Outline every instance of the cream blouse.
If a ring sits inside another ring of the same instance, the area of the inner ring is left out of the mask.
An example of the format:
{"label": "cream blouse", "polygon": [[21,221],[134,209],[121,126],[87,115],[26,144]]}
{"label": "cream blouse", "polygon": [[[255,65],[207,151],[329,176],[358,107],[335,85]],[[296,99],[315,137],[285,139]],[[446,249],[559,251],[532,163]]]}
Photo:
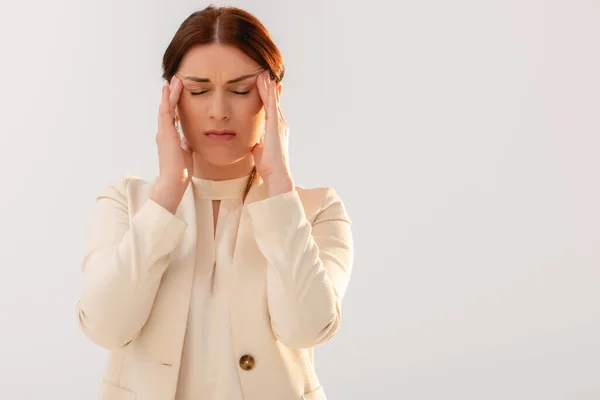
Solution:
{"label": "cream blouse", "polygon": [[[243,202],[243,193],[248,177],[219,181],[208,180],[192,177],[192,183],[196,200],[196,213],[198,220],[196,260],[190,309],[176,396],[176,400],[244,400],[238,373],[237,358],[233,352],[227,291],[233,255]],[[220,200],[216,229],[213,220],[213,200]]]}

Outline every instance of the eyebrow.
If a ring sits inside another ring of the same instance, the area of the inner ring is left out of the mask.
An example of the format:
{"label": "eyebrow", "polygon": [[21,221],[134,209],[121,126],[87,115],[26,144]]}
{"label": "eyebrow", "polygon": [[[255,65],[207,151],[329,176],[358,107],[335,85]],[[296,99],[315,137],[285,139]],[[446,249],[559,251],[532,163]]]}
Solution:
{"label": "eyebrow", "polygon": [[[249,78],[254,77],[258,74],[257,73],[253,73],[251,74],[247,74],[227,81],[226,84],[230,84],[239,82]],[[200,83],[207,83],[211,81],[209,80],[211,79],[192,76],[185,76],[181,79],[185,79]]]}

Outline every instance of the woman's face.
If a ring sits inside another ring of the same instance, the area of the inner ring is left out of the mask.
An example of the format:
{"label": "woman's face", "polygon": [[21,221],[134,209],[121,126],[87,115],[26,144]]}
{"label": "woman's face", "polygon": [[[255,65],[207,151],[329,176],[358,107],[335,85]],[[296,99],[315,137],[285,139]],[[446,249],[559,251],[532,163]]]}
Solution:
{"label": "woman's face", "polygon": [[[250,150],[260,139],[264,126],[265,111],[256,84],[258,74],[264,70],[258,64],[237,48],[218,44],[196,46],[189,50],[183,58],[176,75],[182,79],[183,87],[177,107],[181,128],[192,150],[200,155],[207,162],[214,165],[228,165],[239,161],[245,157],[251,157]],[[205,134],[211,130],[227,130],[232,131],[236,134],[228,137]]]}

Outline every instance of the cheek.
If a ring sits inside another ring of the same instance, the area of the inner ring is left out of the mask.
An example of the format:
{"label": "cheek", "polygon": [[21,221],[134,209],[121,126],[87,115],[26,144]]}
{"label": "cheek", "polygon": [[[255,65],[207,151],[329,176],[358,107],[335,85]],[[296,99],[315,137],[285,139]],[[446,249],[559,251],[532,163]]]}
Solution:
{"label": "cheek", "polygon": [[266,124],[265,117],[266,114],[261,102],[259,109],[254,109],[250,124],[252,128],[253,141],[258,141],[258,140],[264,131],[265,127],[265,122]]}
{"label": "cheek", "polygon": [[196,121],[199,116],[203,114],[202,111],[203,109],[201,103],[199,102],[188,94],[182,93],[177,106],[182,117],[182,119],[188,120],[192,120]]}
{"label": "cheek", "polygon": [[250,104],[245,104],[239,108],[239,112],[238,115],[242,117],[246,120],[255,120],[264,119],[264,109],[261,102],[254,102]]}
{"label": "cheek", "polygon": [[256,118],[260,114],[263,109],[263,104],[259,94],[257,90],[253,90],[248,97],[243,99],[237,104],[239,112],[247,118]]}
{"label": "cheek", "polygon": [[265,111],[261,100],[258,98],[238,105],[236,114],[237,120],[248,128],[248,132],[251,137],[250,139],[254,141],[258,140],[264,128],[265,120]]}

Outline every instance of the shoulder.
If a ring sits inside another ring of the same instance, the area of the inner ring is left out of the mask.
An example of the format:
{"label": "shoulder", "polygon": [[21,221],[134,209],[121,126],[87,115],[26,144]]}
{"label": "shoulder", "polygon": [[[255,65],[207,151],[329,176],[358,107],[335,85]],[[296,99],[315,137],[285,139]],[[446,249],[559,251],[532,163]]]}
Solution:
{"label": "shoulder", "polygon": [[335,189],[335,188],[327,186],[309,187],[300,186],[296,185],[295,189],[306,211],[314,216],[315,220],[318,220],[320,216],[326,215],[328,219],[341,219],[350,222],[350,219],[341,197]]}
{"label": "shoulder", "polygon": [[121,176],[110,181],[96,197],[98,199],[109,197],[117,200],[124,201],[133,194],[145,191],[150,186],[151,182],[138,176],[128,173],[123,173]]}

